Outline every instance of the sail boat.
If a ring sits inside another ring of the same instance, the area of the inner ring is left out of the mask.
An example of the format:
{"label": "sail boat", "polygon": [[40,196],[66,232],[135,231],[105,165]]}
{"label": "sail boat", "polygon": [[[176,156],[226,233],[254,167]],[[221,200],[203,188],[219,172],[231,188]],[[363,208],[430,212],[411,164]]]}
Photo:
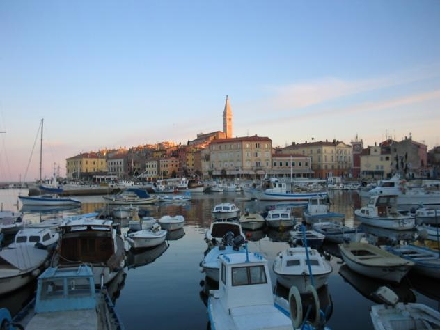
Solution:
{"label": "sail boat", "polygon": [[[73,198],[67,197],[62,197],[58,195],[59,191],[52,191],[56,193],[49,194],[45,194],[36,196],[17,196],[21,202],[23,206],[59,206],[76,205],[78,206],[82,203],[78,200]],[[43,152],[42,154],[43,132],[43,119],[41,119],[40,130],[40,161],[39,176],[40,190],[42,183],[42,160]]]}

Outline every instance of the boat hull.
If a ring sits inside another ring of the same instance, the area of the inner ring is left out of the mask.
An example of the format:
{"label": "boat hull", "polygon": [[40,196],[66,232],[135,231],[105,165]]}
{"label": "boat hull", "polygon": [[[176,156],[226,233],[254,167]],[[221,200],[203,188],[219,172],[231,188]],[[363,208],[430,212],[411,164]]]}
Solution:
{"label": "boat hull", "polygon": [[[282,274],[275,272],[277,278],[277,282],[289,290],[292,286],[296,286],[300,294],[304,294],[309,291],[308,286],[312,284],[311,277],[307,274],[294,275]],[[313,283],[315,288],[318,289],[327,284],[328,280],[331,271],[331,269],[329,273],[323,274],[318,274],[320,275],[313,274]]]}
{"label": "boat hull", "polygon": [[184,222],[161,222],[159,221],[160,226],[164,229],[169,231],[173,231],[178,230],[184,228]]}
{"label": "boat hull", "polygon": [[240,223],[243,229],[252,230],[257,230],[263,228],[265,224],[265,221],[241,221]]}
{"label": "boat hull", "polygon": [[274,220],[266,220],[266,223],[268,227],[277,228],[288,228],[293,227],[294,223],[295,224],[293,219],[278,219]]}
{"label": "boat hull", "polygon": [[43,205],[48,206],[54,206],[75,205],[79,205],[80,201],[74,199],[68,198],[45,198],[37,196],[19,196],[20,201],[22,202],[23,206],[39,206]]}
{"label": "boat hull", "polygon": [[362,223],[371,226],[384,228],[388,229],[399,230],[409,230],[415,228],[415,222],[414,218],[399,218],[375,217],[368,217],[362,216],[356,209],[354,213],[356,219]]}
{"label": "boat hull", "polygon": [[127,236],[126,239],[132,249],[138,250],[141,249],[146,249],[157,246],[161,244],[165,241],[166,237],[166,234],[164,235],[153,237],[143,237],[141,236],[137,237],[133,237]]}

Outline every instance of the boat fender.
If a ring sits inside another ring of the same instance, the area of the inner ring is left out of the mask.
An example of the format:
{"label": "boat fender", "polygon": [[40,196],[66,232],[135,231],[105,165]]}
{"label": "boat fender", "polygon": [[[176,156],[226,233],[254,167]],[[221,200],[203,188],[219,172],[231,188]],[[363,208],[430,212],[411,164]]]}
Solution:
{"label": "boat fender", "polygon": [[301,297],[299,291],[296,286],[292,286],[289,291],[288,301],[289,305],[291,318],[294,329],[296,329],[300,327],[302,323],[303,319],[303,313]]}
{"label": "boat fender", "polygon": [[310,284],[309,284],[306,289],[306,291],[311,293],[313,297],[313,298],[314,310],[315,314],[314,315],[314,319],[312,320],[312,324],[315,325],[319,325],[320,323],[321,310],[320,309],[320,301],[316,290],[315,287]]}

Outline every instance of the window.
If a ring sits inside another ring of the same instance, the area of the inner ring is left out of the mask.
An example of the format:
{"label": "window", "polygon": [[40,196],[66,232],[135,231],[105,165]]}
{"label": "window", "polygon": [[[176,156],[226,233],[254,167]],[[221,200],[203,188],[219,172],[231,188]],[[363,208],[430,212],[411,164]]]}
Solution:
{"label": "window", "polygon": [[226,281],[226,268],[224,264],[222,264],[221,271],[221,280],[225,285]]}
{"label": "window", "polygon": [[267,283],[267,279],[264,266],[260,265],[261,266],[238,267],[232,267],[232,286],[248,285],[261,284]]}

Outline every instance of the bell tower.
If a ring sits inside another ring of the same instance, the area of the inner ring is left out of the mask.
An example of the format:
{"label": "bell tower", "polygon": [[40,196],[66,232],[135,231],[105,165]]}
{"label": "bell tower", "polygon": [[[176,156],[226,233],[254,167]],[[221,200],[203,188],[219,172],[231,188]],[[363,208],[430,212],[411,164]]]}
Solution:
{"label": "bell tower", "polygon": [[228,97],[228,95],[226,95],[226,100],[225,107],[223,113],[223,131],[225,134],[227,139],[228,138],[232,138],[233,136],[233,126],[232,119],[233,117]]}

